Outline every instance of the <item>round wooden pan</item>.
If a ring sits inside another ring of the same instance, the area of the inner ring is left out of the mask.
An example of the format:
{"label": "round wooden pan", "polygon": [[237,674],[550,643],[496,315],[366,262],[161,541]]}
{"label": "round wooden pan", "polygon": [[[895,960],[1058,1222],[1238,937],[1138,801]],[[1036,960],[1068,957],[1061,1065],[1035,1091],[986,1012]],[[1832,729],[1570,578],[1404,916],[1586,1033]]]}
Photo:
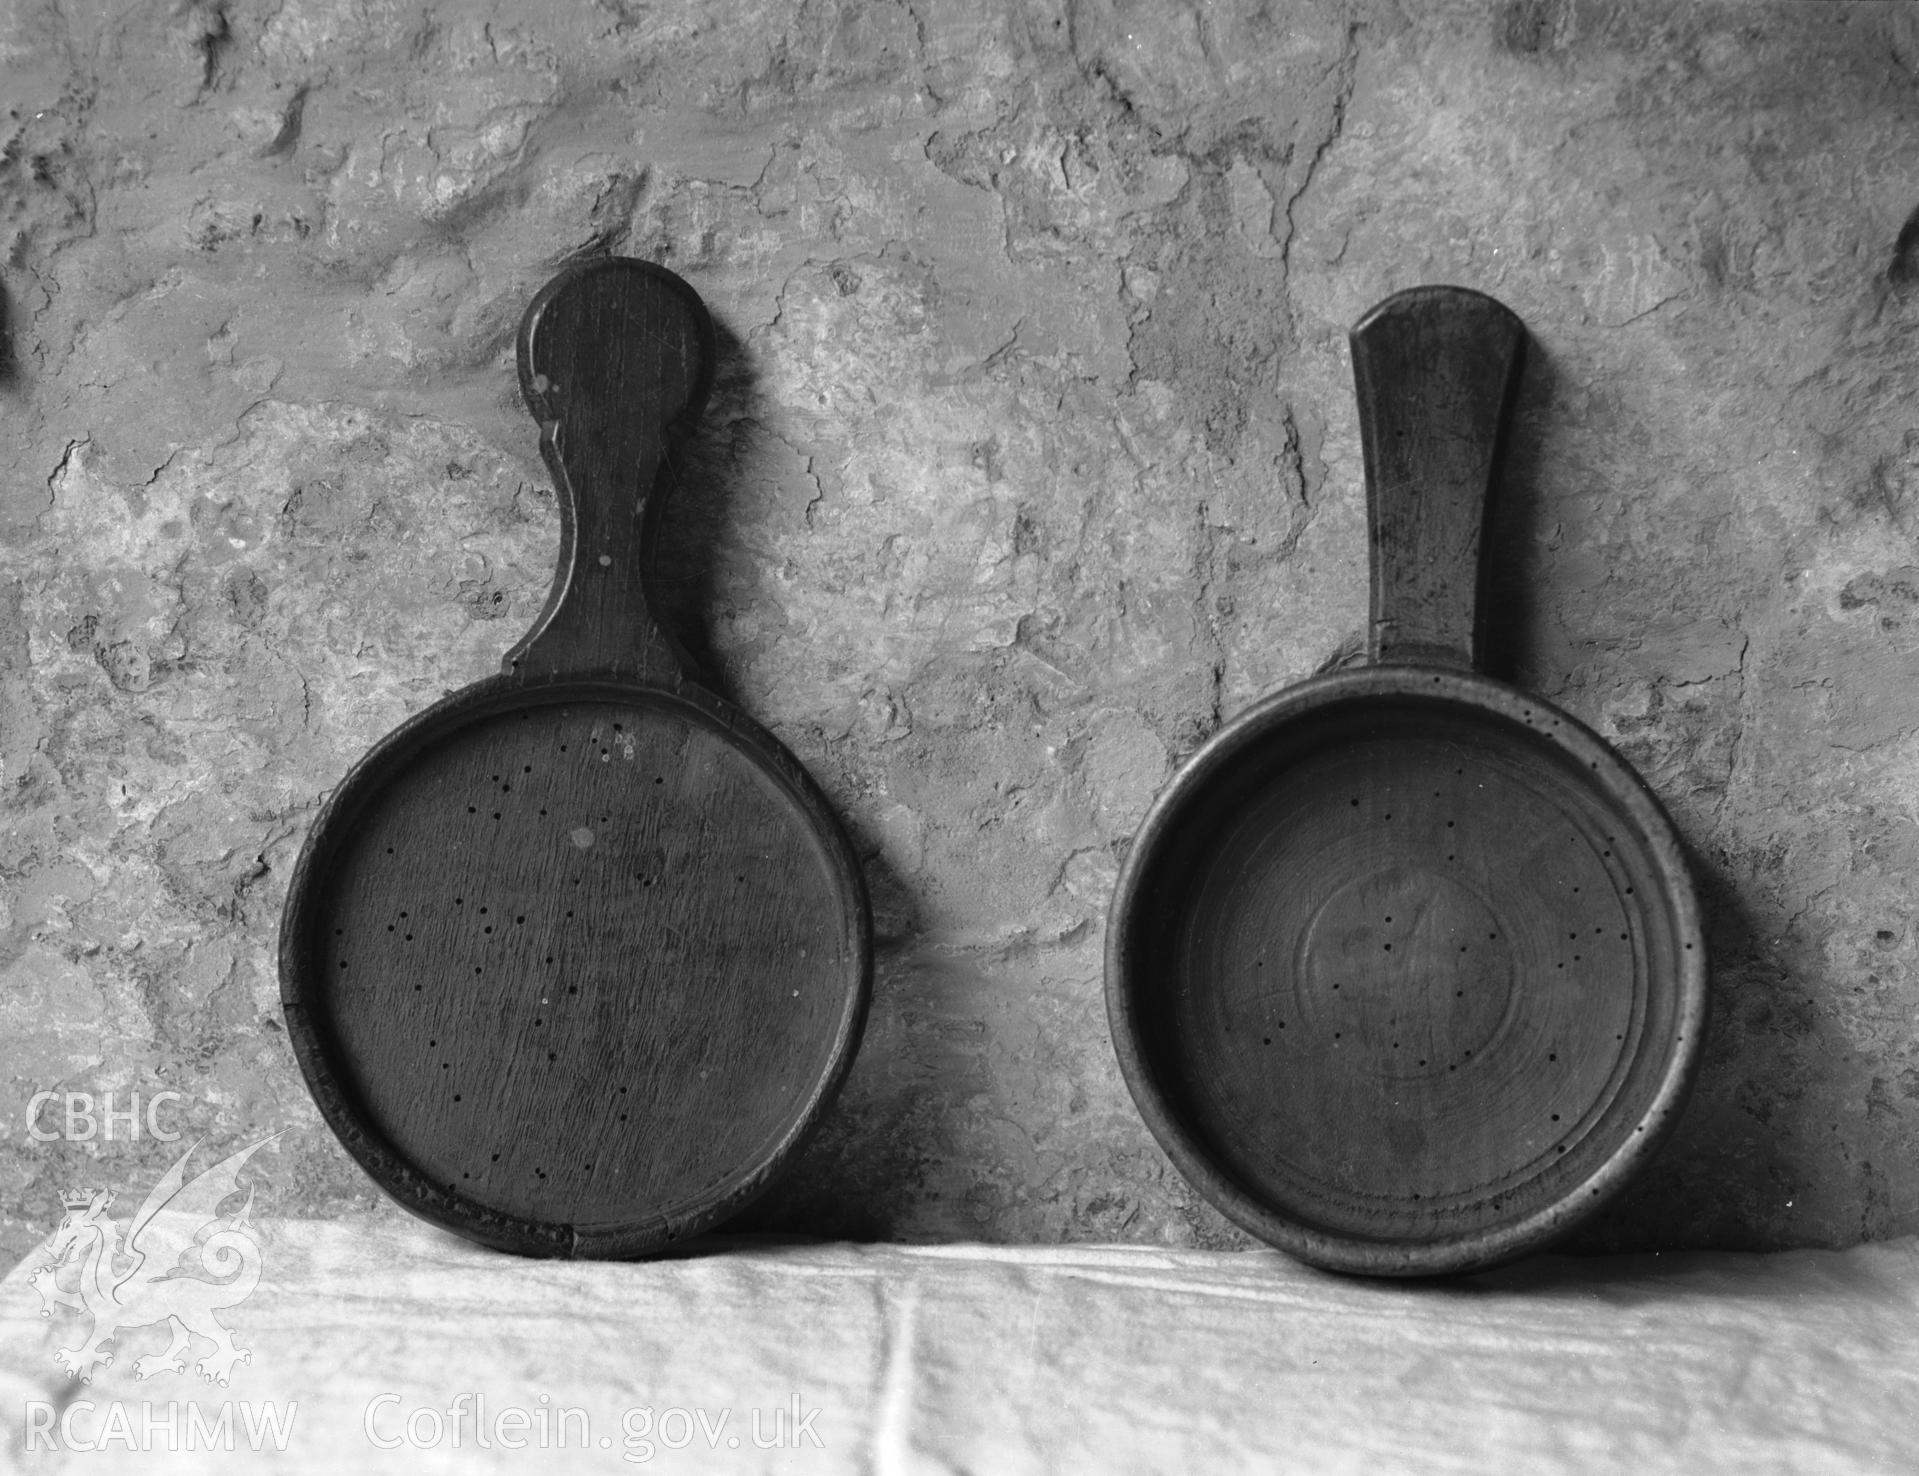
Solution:
{"label": "round wooden pan", "polygon": [[654,1253],[727,1218],[762,1190],[822,1113],[852,1062],[871,990],[870,917],[861,875],[841,827],[802,766],[750,718],[695,682],[650,613],[642,547],[671,479],[675,453],[711,388],[714,330],[697,294],[674,274],[640,261],[605,260],[567,271],[536,296],[521,326],[518,371],[564,514],[560,568],[543,614],[498,675],[449,696],[391,733],[352,770],[318,816],[291,884],[279,951],[288,1034],[322,1115],[372,1178],[414,1212],[479,1242],[526,1254],[607,1257]]}
{"label": "round wooden pan", "polygon": [[1676,1117],[1703,1045],[1707,972],[1697,904],[1673,827],[1649,789],[1597,735],[1550,704],[1475,673],[1481,529],[1523,355],[1525,329],[1509,310],[1477,292],[1432,286],[1395,295],[1352,332],[1373,548],[1370,666],[1312,679],[1261,701],[1208,741],[1151,809],[1119,879],[1106,953],[1109,1015],[1123,1074],[1148,1124],[1186,1178],[1237,1224],[1297,1257],[1337,1270],[1396,1276],[1477,1269],[1535,1248],[1600,1208],[1645,1161]]}

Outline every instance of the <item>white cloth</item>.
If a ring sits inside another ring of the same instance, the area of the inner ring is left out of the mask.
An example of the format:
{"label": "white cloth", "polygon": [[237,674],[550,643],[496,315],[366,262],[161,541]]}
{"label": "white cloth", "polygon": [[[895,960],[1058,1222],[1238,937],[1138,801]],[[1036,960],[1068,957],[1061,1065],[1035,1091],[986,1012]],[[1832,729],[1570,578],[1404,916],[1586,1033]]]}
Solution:
{"label": "white cloth", "polygon": [[[0,1283],[0,1403],[11,1431],[5,1463],[30,1471],[440,1471],[1017,1472],[1740,1472],[1909,1472],[1919,1463],[1919,1240],[1846,1251],[1545,1259],[1440,1286],[1361,1282],[1315,1272],[1272,1252],[1233,1254],[1120,1247],[917,1247],[737,1241],[687,1259],[637,1264],[536,1262],[479,1250],[394,1213],[359,1221],[258,1223],[260,1284],[219,1318],[250,1356],[224,1389],[168,1370],[137,1381],[133,1363],[166,1347],[164,1324],[129,1329],[91,1385],[72,1384],[54,1354],[87,1336],[88,1315],[68,1306],[43,1321],[33,1254]],[[247,1435],[270,1402],[281,1420],[296,1405],[283,1452],[253,1453]],[[182,1448],[217,1422],[229,1405],[234,1451]],[[70,1431],[93,1451],[59,1451],[64,1408]]]}

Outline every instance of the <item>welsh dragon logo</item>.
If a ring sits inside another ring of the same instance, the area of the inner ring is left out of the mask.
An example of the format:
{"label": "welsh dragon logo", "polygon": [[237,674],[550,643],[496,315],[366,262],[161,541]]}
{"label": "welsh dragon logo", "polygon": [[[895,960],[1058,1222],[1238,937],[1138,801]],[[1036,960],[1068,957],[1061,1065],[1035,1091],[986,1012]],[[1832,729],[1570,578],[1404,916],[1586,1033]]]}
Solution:
{"label": "welsh dragon logo", "polygon": [[200,1143],[194,1143],[156,1184],[126,1228],[125,1237],[108,1213],[114,1197],[106,1190],[64,1195],[66,1213],[47,1246],[48,1262],[36,1268],[28,1279],[43,1299],[42,1317],[51,1318],[58,1307],[90,1316],[91,1332],[78,1348],[59,1348],[53,1358],[82,1383],[90,1382],[96,1368],[113,1364],[114,1354],[106,1349],[123,1330],[168,1323],[172,1339],[164,1352],[136,1358],[132,1369],[140,1380],[164,1371],[185,1372],[187,1354],[195,1335],[214,1344],[212,1353],[195,1361],[195,1369],[206,1381],[226,1386],[235,1363],[252,1361],[214,1314],[246,1299],[258,1282],[261,1263],[258,1245],[248,1232],[252,1193],[232,1216],[221,1218],[216,1211],[239,1189],[238,1175],[250,1157],[273,1138],[248,1146],[188,1180],[185,1165]]}

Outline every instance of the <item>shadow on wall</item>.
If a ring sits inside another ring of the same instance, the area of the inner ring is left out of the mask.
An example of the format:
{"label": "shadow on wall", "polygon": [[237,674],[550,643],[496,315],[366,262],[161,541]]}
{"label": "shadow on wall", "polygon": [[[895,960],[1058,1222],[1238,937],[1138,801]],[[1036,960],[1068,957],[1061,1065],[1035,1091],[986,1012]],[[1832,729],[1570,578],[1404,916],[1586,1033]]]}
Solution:
{"label": "shadow on wall", "polygon": [[[1788,1182],[1776,1144],[1755,1119],[1724,1110],[1740,1093],[1742,1063],[1735,1006],[1757,992],[1778,996],[1781,1010],[1792,981],[1760,945],[1760,924],[1742,898],[1737,884],[1692,835],[1681,834],[1712,950],[1712,1015],[1694,1092],[1669,1141],[1630,1188],[1563,1245],[1573,1252],[1601,1252],[1695,1243],[1730,1249],[1757,1248],[1768,1243],[1763,1231],[1767,1187]],[[1486,674],[1530,690],[1552,690],[1563,675],[1551,670],[1541,592],[1552,587],[1542,550],[1547,532],[1543,495],[1555,435],[1564,414],[1565,377],[1536,338],[1530,344],[1504,472],[1487,530],[1482,662]],[[1919,283],[1919,213],[1914,213],[1889,276],[1896,283],[1909,264]],[[1819,1028],[1809,1014],[1796,1028],[1802,1032]]]}
{"label": "shadow on wall", "polygon": [[[817,1133],[766,1194],[728,1222],[728,1233],[771,1230],[877,1241],[892,1235],[928,1162],[941,1156],[935,1114],[900,1109],[900,1093],[880,1082],[899,1002],[892,989],[903,975],[897,963],[919,930],[920,902],[837,794],[834,807],[853,842],[872,903],[876,960],[873,997],[864,1045],[840,1094],[821,1120]],[[655,598],[655,617],[699,682],[747,711],[719,629],[728,558],[745,557],[736,536],[755,463],[770,432],[756,413],[758,386],[748,346],[715,312],[716,364],[714,390],[669,496],[650,512],[648,589]],[[808,762],[816,778],[832,795],[836,779],[830,768]]]}
{"label": "shadow on wall", "polygon": [[[1752,1061],[1739,1038],[1753,1018],[1753,1001],[1764,996],[1771,1005],[1762,1018],[1793,1033],[1830,1032],[1834,1027],[1810,1011],[1793,1011],[1787,994],[1796,990],[1789,972],[1768,961],[1759,923],[1729,873],[1685,837],[1686,856],[1699,895],[1710,952],[1710,1008],[1704,1053],[1692,1094],[1669,1141],[1630,1188],[1569,1242],[1569,1250],[1599,1252],[1681,1246],[1748,1251],[1777,1248],[1766,1232],[1768,1202],[1793,1181],[1777,1135],[1749,1113],[1738,1110]],[[1844,1051],[1842,1040],[1825,1042],[1835,1056]]]}
{"label": "shadow on wall", "polygon": [[[741,553],[735,531],[741,523],[739,500],[763,441],[772,435],[755,414],[758,387],[746,343],[715,313],[716,365],[713,393],[667,500],[650,510],[648,590],[655,596],[655,616],[700,682],[725,699],[749,711],[716,631],[727,558]],[[837,809],[855,844],[871,897],[877,947],[904,944],[917,929],[920,910],[906,883],[884,861],[877,842],[860,834],[855,817],[841,804]],[[831,773],[815,773],[831,792]]]}
{"label": "shadow on wall", "polygon": [[1896,239],[1892,260],[1885,276],[1895,292],[1904,295],[1919,287],[1919,207],[1915,207],[1904,223]]}
{"label": "shadow on wall", "polygon": [[12,322],[13,314],[10,295],[4,282],[0,280],[0,390],[11,389],[20,377],[15,353]]}
{"label": "shadow on wall", "polygon": [[1480,624],[1481,668],[1491,678],[1535,690],[1541,689],[1538,592],[1546,586],[1539,556],[1543,474],[1560,377],[1555,363],[1537,337],[1529,337],[1500,485],[1496,487],[1484,534],[1482,607]]}
{"label": "shadow on wall", "polygon": [[[1573,1249],[1599,1251],[1676,1245],[1731,1250],[1775,1250],[1816,1172],[1827,1171],[1857,1185],[1858,1202],[1848,1240],[1869,1241],[1900,1232],[1898,1171],[1884,1168],[1908,1156],[1896,1118],[1874,1132],[1875,1096],[1885,1085],[1884,1066],[1869,1057],[1832,1003],[1780,949],[1797,924],[1768,923],[1759,901],[1764,873],[1780,862],[1792,842],[1777,842],[1779,853],[1742,857],[1688,838],[1688,858],[1697,884],[1712,952],[1712,1015],[1699,1079],[1672,1141],[1633,1186],[1573,1242]],[[1843,390],[1867,403],[1904,397],[1906,328],[1901,324],[1919,293],[1919,209],[1912,210],[1897,233],[1883,274],[1874,272],[1835,326],[1828,360],[1850,368]],[[1887,556],[1909,535],[1899,524],[1902,502],[1883,476],[1883,459],[1861,466],[1852,477],[1854,509],[1888,519]],[[1854,996],[1880,981],[1875,973],[1851,989]],[[1882,929],[1879,941],[1890,945],[1895,935]],[[1867,1127],[1849,1118],[1857,1108]]]}

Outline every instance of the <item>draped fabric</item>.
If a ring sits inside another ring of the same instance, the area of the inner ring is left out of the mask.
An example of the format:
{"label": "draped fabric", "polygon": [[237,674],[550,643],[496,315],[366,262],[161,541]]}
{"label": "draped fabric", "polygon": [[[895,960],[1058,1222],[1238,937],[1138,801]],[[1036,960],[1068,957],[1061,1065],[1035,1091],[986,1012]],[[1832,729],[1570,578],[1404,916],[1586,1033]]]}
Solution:
{"label": "draped fabric", "polygon": [[[90,1384],[72,1383],[55,1354],[85,1340],[101,1282],[43,1320],[38,1250],[0,1282],[0,1400],[10,1432],[3,1468],[159,1471],[669,1471],[891,1473],[1212,1472],[1897,1472],[1919,1460],[1919,1239],[1843,1251],[1536,1259],[1511,1269],[1433,1286],[1362,1282],[1314,1272],[1277,1255],[1108,1247],[880,1246],[735,1239],[684,1259],[636,1264],[537,1262],[479,1250],[391,1212],[363,1220],[253,1223],[261,1277],[249,1295],[214,1315],[248,1354],[222,1388],[192,1372],[214,1343],[192,1337],[184,1373],[157,1366],[169,1343],[166,1325],[128,1326]],[[177,1294],[146,1288],[148,1314]]]}

